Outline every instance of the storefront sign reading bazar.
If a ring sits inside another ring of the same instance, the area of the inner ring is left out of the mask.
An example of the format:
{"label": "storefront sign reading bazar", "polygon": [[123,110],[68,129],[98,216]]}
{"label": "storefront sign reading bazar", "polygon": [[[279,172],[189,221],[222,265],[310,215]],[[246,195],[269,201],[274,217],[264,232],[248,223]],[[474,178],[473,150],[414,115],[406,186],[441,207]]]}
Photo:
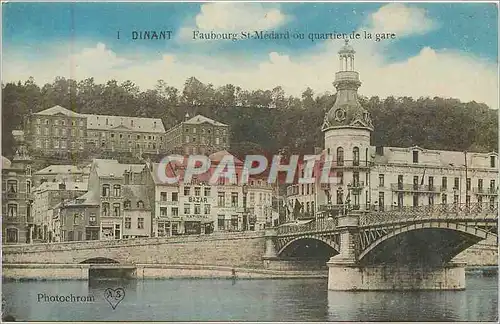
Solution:
{"label": "storefront sign reading bazar", "polygon": [[208,202],[207,197],[189,197],[188,200],[191,203],[206,203]]}

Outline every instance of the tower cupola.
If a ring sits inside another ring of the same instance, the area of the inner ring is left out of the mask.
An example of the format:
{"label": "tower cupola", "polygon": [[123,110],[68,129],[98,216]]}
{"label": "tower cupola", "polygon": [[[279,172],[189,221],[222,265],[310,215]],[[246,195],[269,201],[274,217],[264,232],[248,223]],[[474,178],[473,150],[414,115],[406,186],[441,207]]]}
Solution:
{"label": "tower cupola", "polygon": [[359,103],[357,91],[361,84],[358,73],[354,69],[354,56],[356,52],[350,44],[348,40],[345,40],[345,45],[338,51],[339,57],[340,69],[335,75],[335,80],[333,84],[337,91],[336,100],[333,106],[326,115],[321,131],[325,132],[331,129],[346,128],[359,128],[373,131],[373,124],[369,113]]}

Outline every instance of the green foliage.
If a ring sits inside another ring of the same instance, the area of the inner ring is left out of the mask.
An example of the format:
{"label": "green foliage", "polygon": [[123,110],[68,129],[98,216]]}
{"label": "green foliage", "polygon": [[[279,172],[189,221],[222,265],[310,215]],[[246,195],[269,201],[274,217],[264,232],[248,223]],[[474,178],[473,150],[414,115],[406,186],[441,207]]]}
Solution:
{"label": "green foliage", "polygon": [[[159,80],[155,89],[142,91],[131,81],[120,83],[113,79],[104,84],[96,84],[92,77],[79,82],[59,77],[51,84],[46,84],[40,88],[32,78],[23,83],[10,83],[3,85],[2,154],[7,156],[12,155],[13,145],[11,130],[22,128],[24,116],[57,105],[65,107],[76,112],[102,114],[162,118],[167,129],[182,121],[186,113],[203,115],[231,125],[231,151],[240,156],[251,153],[275,153],[280,150],[285,153],[312,154],[315,146],[323,147],[323,136],[320,129],[325,114],[335,102],[335,95],[330,93],[315,95],[312,89],[307,88],[300,97],[287,97],[280,86],[270,90],[247,91],[230,84],[217,88],[210,84],[204,84],[192,76],[187,80],[182,91],[166,84],[164,80]],[[455,99],[429,98],[389,97],[382,101],[379,97],[361,98],[362,105],[369,110],[373,118],[375,129],[372,139],[374,145],[396,146],[405,147],[416,145],[431,149],[480,151],[495,151],[498,145],[498,112],[476,102],[463,103]]]}

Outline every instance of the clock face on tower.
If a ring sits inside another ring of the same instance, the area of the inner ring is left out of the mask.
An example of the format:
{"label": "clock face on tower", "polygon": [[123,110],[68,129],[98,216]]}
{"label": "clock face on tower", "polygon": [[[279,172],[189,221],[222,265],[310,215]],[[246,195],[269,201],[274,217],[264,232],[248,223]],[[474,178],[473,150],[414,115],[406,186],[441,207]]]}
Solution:
{"label": "clock face on tower", "polygon": [[345,120],[346,116],[346,111],[344,109],[340,108],[335,111],[335,120],[340,122]]}

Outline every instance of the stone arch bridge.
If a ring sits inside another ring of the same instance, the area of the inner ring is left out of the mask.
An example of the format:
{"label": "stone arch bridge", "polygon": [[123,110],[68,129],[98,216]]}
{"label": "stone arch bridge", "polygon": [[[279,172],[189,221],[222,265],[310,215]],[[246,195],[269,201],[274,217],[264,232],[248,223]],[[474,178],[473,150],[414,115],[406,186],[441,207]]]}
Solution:
{"label": "stone arch bridge", "polygon": [[215,265],[235,267],[260,268],[285,260],[315,256],[329,266],[329,289],[352,290],[369,289],[462,289],[465,285],[463,264],[455,264],[452,259],[467,248],[483,240],[493,240],[497,245],[497,206],[475,204],[471,205],[442,205],[401,208],[390,207],[383,211],[353,212],[341,217],[316,220],[304,225],[282,226],[265,231],[233,233],[213,233],[209,235],[200,235],[104,241],[92,241],[4,246],[2,257],[4,266],[38,264],[42,265],[116,263],[123,265],[151,264],[156,265],[181,264]]}

